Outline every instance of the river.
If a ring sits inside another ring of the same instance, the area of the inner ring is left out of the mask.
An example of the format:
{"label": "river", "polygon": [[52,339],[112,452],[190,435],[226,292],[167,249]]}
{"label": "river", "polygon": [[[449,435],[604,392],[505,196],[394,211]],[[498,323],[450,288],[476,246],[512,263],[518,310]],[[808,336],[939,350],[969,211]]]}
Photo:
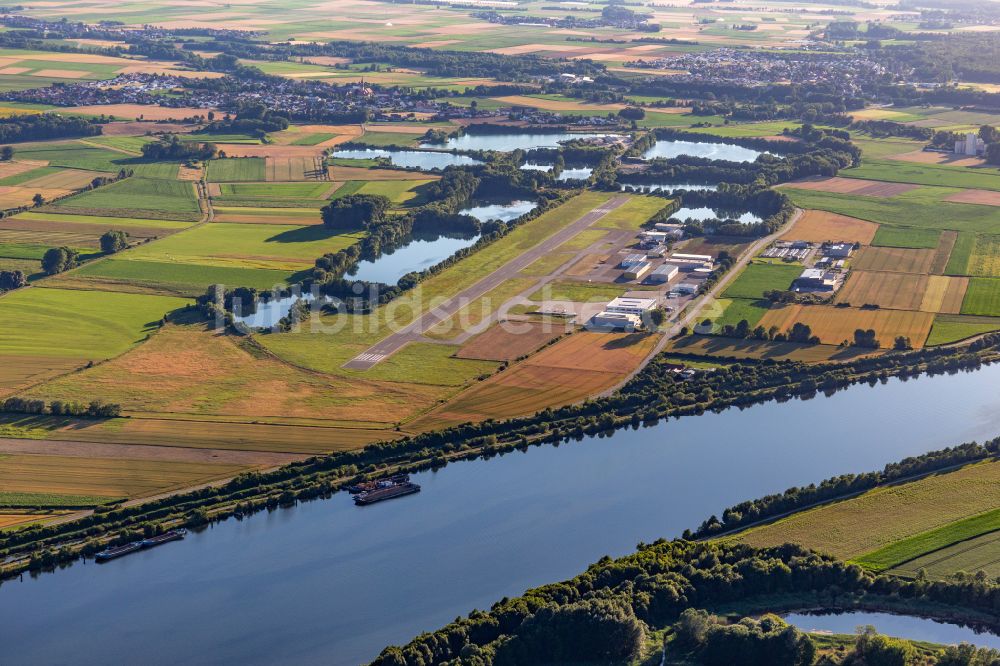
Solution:
{"label": "river", "polygon": [[398,643],[533,586],[571,577],[602,556],[631,553],[638,542],[674,537],[730,504],[843,473],[871,470],[907,456],[1000,433],[1000,365],[977,372],[853,387],[829,397],[768,404],[683,419],[556,446],[536,447],[487,460],[461,462],[414,476],[424,489],[416,495],[364,508],[355,507],[346,494],[221,524],[177,542],[101,565],[79,563],[57,573],[6,583],[0,589],[0,663],[264,663],[352,665],[373,658],[386,644]]}

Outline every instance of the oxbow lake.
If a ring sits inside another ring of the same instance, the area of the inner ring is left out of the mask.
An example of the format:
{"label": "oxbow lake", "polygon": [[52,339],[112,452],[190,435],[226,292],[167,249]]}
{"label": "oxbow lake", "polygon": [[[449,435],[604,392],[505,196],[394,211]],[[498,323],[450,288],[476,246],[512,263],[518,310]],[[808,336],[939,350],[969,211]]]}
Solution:
{"label": "oxbow lake", "polygon": [[712,219],[734,219],[744,224],[751,224],[763,221],[760,217],[751,212],[729,211],[721,209],[715,209],[708,207],[700,207],[696,208],[682,207],[672,214],[671,218],[683,221],[689,219],[700,221]]}
{"label": "oxbow lake", "polygon": [[731,504],[844,473],[869,471],[905,457],[1000,433],[1000,365],[974,372],[855,386],[835,394],[688,417],[644,428],[451,465],[413,476],[424,489],[419,494],[362,508],[354,506],[347,494],[221,523],[177,542],[100,565],[90,562],[0,587],[0,626],[8,640],[0,641],[0,663],[151,664],[242,662],[248,664],[319,662],[347,666],[371,660],[386,644],[399,643],[527,588],[572,577],[604,555],[619,556],[632,552],[637,543],[675,537]]}
{"label": "oxbow lake", "polygon": [[683,156],[689,156],[717,160],[724,160],[734,162],[753,162],[764,152],[740,146],[719,142],[697,142],[678,140],[659,140],[642,156],[646,159],[664,158],[671,159]]}
{"label": "oxbow lake", "polygon": [[858,627],[870,625],[875,627],[879,632],[894,637],[950,645],[965,642],[983,647],[1000,648],[1000,636],[990,632],[977,632],[972,628],[956,624],[939,622],[930,619],[912,616],[873,612],[851,612],[824,614],[790,614],[785,617],[786,621],[805,631],[840,634],[853,634]]}

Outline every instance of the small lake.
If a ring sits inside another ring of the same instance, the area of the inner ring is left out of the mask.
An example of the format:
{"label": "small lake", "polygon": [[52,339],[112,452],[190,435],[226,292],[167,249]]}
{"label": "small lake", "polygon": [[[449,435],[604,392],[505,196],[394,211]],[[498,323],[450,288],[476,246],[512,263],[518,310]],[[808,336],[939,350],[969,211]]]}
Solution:
{"label": "small lake", "polygon": [[[307,303],[312,303],[317,300],[317,295],[309,292],[302,294],[293,293],[281,298],[272,298],[258,302],[255,314],[243,316],[234,316],[235,321],[242,323],[250,328],[263,329],[273,328],[283,318],[287,316],[294,302],[300,298]],[[322,301],[328,301],[326,297],[319,296]]]}
{"label": "small lake", "polygon": [[643,155],[644,159],[664,158],[669,159],[686,156],[735,162],[753,162],[764,152],[731,144],[716,142],[697,142],[677,140],[659,140]]}
{"label": "small lake", "polygon": [[531,211],[537,206],[536,202],[525,200],[517,200],[509,203],[498,203],[486,201],[473,201],[469,206],[458,211],[461,214],[469,215],[484,223],[490,220],[500,220],[504,222],[509,222]]}
{"label": "small lake", "polygon": [[350,149],[333,152],[333,158],[362,159],[389,158],[393,165],[405,168],[414,168],[427,170],[438,169],[443,169],[449,166],[465,166],[482,164],[482,162],[467,156],[443,152],[427,151],[393,151],[382,149]]}
{"label": "small lake", "polygon": [[[443,146],[448,149],[469,150],[493,150],[507,152],[519,149],[524,150],[530,150],[540,148],[558,148],[562,142],[578,139],[594,138],[618,135],[606,133],[582,133],[560,132],[550,133],[528,132],[512,132],[497,134],[466,134],[448,139]],[[424,144],[427,148],[440,147],[440,144]]]}
{"label": "small lake", "polygon": [[[564,167],[560,174],[556,179],[562,181],[577,179],[581,180],[589,178],[593,172],[593,168],[589,167]],[[521,166],[522,169],[528,170],[547,171],[552,171],[553,165],[526,163]]]}
{"label": "small lake", "polygon": [[763,221],[759,216],[749,212],[729,211],[721,209],[715,209],[708,207],[699,207],[695,208],[683,207],[672,214],[671,218],[683,221],[690,219],[698,221],[704,221],[714,219],[726,220],[727,219],[734,219],[743,224],[751,224]]}
{"label": "small lake", "polygon": [[842,613],[820,614],[788,614],[784,619],[790,624],[811,633],[854,634],[857,628],[870,625],[875,627],[878,632],[892,637],[950,645],[964,642],[987,648],[1000,648],[1000,636],[990,632],[977,633],[974,629],[956,624],[938,622],[934,620],[913,616],[874,612],[851,611]]}
{"label": "small lake", "polygon": [[394,285],[407,273],[424,270],[446,259],[459,250],[473,245],[480,235],[417,235],[411,236],[409,242],[393,251],[383,253],[378,259],[361,261],[354,272],[348,275],[359,280]]}
{"label": "small lake", "polygon": [[866,472],[902,458],[972,440],[983,441],[1000,433],[1000,364],[974,372],[855,386],[832,396],[767,404],[690,417],[553,446],[533,447],[486,460],[464,461],[413,476],[424,489],[420,494],[359,509],[346,494],[217,524],[180,541],[97,566],[91,562],[0,586],[0,628],[15,640],[0,641],[0,662],[99,664],[325,663],[334,666],[353,666],[371,659],[387,644],[401,642],[534,586],[571,578],[604,555],[619,556],[633,552],[637,542],[674,537],[737,502],[846,473]]}
{"label": "small lake", "polygon": [[634,191],[646,193],[662,191],[665,192],[672,192],[681,190],[698,191],[716,191],[719,185],[713,184],[673,183],[622,183],[619,188],[623,191]]}

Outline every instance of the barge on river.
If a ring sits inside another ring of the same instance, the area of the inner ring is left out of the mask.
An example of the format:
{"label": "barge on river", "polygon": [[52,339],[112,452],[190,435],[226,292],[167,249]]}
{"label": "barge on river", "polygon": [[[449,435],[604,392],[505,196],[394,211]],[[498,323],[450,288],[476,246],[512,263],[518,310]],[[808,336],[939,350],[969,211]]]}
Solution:
{"label": "barge on river", "polygon": [[408,474],[400,474],[388,478],[360,483],[348,488],[354,498],[355,503],[360,506],[372,504],[381,501],[420,492],[420,486],[410,481]]}
{"label": "barge on river", "polygon": [[144,549],[155,547],[171,541],[183,539],[186,534],[186,530],[182,528],[167,531],[159,535],[104,550],[95,555],[96,562],[105,562]]}

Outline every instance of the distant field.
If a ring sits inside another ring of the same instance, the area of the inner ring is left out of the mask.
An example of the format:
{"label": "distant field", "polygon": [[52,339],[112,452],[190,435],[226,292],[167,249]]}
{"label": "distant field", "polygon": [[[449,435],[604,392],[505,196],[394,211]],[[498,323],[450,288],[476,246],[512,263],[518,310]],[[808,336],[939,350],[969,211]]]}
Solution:
{"label": "distant field", "polygon": [[208,163],[207,178],[208,182],[257,182],[266,180],[265,165],[264,158],[252,157],[248,158],[232,158],[212,160]]}
{"label": "distant field", "polygon": [[36,143],[20,145],[17,149],[17,159],[46,161],[51,166],[68,167],[94,171],[112,172],[116,173],[122,168],[128,167],[136,158],[118,152],[70,141],[66,142]]}
{"label": "distant field", "polygon": [[795,223],[792,228],[783,235],[783,239],[813,242],[839,241],[865,244],[870,245],[879,227],[875,223],[826,212],[811,210],[805,212]]}
{"label": "distant field", "polygon": [[758,299],[763,298],[764,292],[771,290],[786,290],[790,288],[791,284],[802,272],[801,266],[797,266],[777,264],[762,264],[752,263],[728,286],[723,295],[726,298],[735,298]]}
{"label": "distant field", "polygon": [[58,212],[127,217],[142,217],[147,216],[158,219],[197,220],[201,215],[193,184],[188,182],[133,177],[57,202],[53,208]]}
{"label": "distant field", "polygon": [[891,182],[911,183],[922,185],[951,187],[1000,191],[1000,173],[994,170],[978,169],[932,164],[916,164],[890,159],[870,159],[864,159],[861,166],[840,171],[840,176]]}
{"label": "distant field", "polygon": [[223,183],[219,185],[221,196],[225,198],[258,198],[262,199],[275,198],[286,198],[323,199],[326,193],[331,190],[332,184],[328,182],[303,182],[299,183],[291,182],[265,182],[263,183]]}

